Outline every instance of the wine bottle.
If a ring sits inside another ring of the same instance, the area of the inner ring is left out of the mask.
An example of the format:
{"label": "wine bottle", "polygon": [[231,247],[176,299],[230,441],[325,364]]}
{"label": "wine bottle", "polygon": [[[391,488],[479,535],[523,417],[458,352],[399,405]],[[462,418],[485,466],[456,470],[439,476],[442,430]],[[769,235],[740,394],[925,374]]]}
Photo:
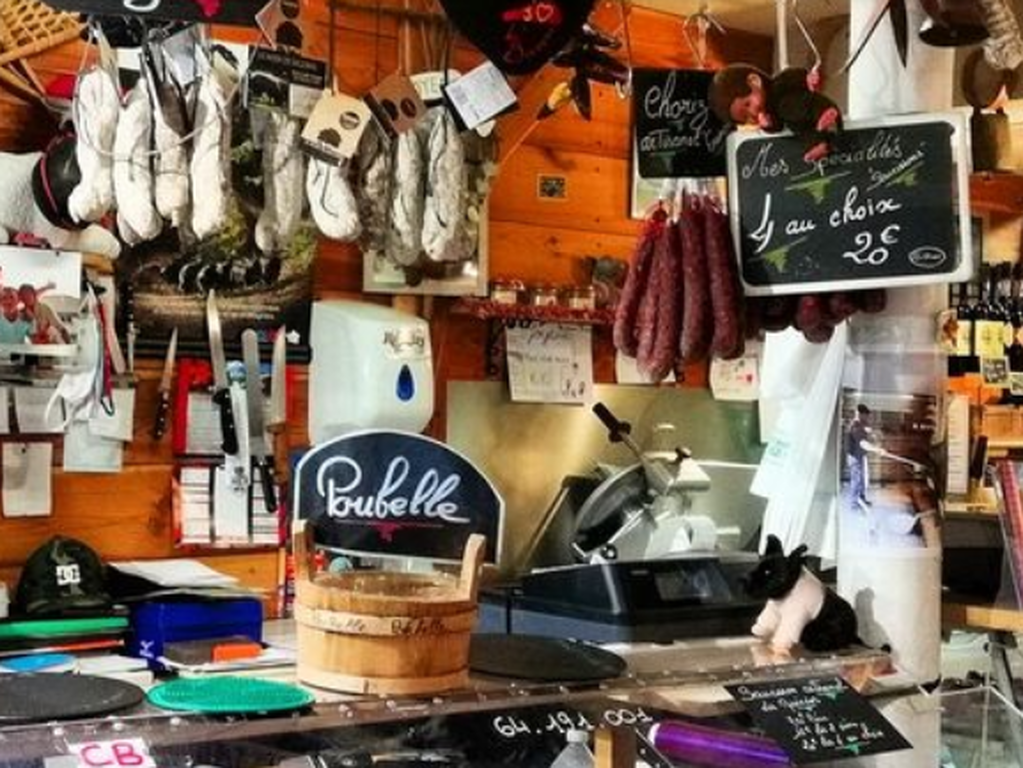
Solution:
{"label": "wine bottle", "polygon": [[973,324],[974,320],[974,308],[970,301],[968,282],[959,283],[958,300],[955,307],[956,333],[954,351],[949,357],[949,376],[962,376],[971,371],[971,361],[975,361]]}
{"label": "wine bottle", "polygon": [[986,264],[981,266],[979,284],[980,289],[979,300],[974,311],[974,353],[980,361],[993,358],[999,358],[1004,355],[1003,334],[1003,327],[996,308],[992,304],[993,287],[994,281],[993,270]]}

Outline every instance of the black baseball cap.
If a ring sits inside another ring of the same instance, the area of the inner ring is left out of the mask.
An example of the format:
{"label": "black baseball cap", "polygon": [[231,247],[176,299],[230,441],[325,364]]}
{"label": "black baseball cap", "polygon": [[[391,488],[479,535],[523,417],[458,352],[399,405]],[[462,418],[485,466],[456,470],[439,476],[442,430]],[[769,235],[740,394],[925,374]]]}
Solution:
{"label": "black baseball cap", "polygon": [[107,590],[104,566],[96,552],[86,544],[76,539],[54,536],[30,556],[23,569],[16,592],[15,607],[19,613],[34,617],[81,616],[103,613],[111,608],[111,599]]}

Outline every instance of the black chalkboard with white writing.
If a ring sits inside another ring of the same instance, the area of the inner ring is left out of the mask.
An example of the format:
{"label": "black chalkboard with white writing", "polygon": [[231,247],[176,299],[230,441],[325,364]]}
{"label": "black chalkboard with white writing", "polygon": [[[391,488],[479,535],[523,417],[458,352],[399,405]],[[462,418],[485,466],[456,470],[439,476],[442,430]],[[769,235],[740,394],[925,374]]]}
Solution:
{"label": "black chalkboard with white writing", "polygon": [[911,745],[877,709],[839,677],[818,677],[791,680],[750,683],[725,686],[728,691],[748,712],[756,725],[781,746],[796,764],[809,764],[910,749]]}
{"label": "black chalkboard with white writing", "polygon": [[633,107],[635,139],[639,173],[643,179],[720,177],[726,174],[726,140],[731,128],[722,123],[709,108],[708,91],[714,72],[692,70],[636,69],[633,80]]}
{"label": "black chalkboard with white writing", "polygon": [[47,4],[59,9],[89,14],[119,16],[137,16],[157,20],[170,20],[215,23],[236,26],[257,27],[256,14],[267,4],[267,0],[47,0]]}
{"label": "black chalkboard with white writing", "polygon": [[972,272],[966,168],[961,166],[963,129],[958,117],[922,116],[910,122],[860,126],[843,131],[829,155],[817,162],[804,161],[805,143],[788,135],[736,135],[729,143],[729,182],[733,233],[740,248],[742,277],[748,293],[793,293],[840,288],[904,285],[965,280]]}
{"label": "black chalkboard with white writing", "polygon": [[397,556],[460,561],[467,538],[475,532],[487,537],[486,561],[498,562],[504,502],[487,478],[461,454],[432,439],[415,434],[385,430],[372,430],[344,436],[318,446],[301,458],[294,475],[294,507],[296,519],[312,521],[316,544],[350,553]]}

